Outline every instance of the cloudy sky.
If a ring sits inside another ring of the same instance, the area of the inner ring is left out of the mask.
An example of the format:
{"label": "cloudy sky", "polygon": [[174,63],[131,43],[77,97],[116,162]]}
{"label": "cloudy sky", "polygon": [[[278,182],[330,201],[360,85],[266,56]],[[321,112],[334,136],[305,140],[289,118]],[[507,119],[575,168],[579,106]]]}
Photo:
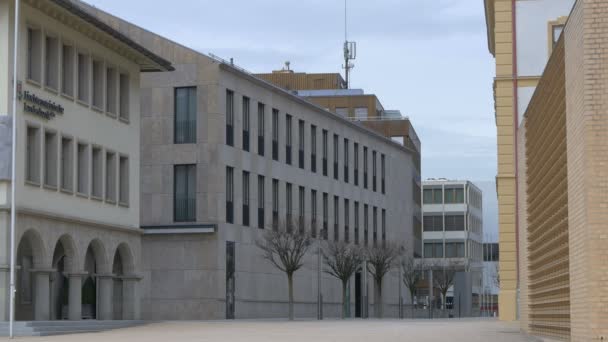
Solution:
{"label": "cloudy sky", "polygon": [[[348,38],[357,42],[357,53],[351,86],[377,95],[386,109],[398,109],[410,118],[422,142],[423,150],[423,178],[441,177],[472,180],[484,190],[485,230],[495,231],[496,219],[494,178],[496,173],[496,134],[492,96],[493,60],[487,49],[483,0],[348,0]],[[252,72],[268,72],[282,67],[285,61],[290,61],[293,70],[305,72],[341,72],[344,31],[344,0],[234,0],[230,1],[204,0],[174,0],[169,7],[152,0],[86,0],[91,4],[159,34],[204,53],[212,53],[224,58],[234,58],[236,64]]]}

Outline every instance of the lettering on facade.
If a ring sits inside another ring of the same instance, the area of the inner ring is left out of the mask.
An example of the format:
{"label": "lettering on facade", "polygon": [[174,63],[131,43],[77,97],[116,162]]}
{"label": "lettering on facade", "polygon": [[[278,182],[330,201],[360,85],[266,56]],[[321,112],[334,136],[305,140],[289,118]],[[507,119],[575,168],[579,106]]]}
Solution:
{"label": "lettering on facade", "polygon": [[46,100],[39,97],[35,94],[29,91],[23,91],[20,81],[17,86],[18,88],[18,99],[23,101],[23,108],[24,112],[33,113],[31,114],[37,115],[45,119],[49,120],[53,118],[58,114],[64,114],[64,108],[60,105],[50,100]]}

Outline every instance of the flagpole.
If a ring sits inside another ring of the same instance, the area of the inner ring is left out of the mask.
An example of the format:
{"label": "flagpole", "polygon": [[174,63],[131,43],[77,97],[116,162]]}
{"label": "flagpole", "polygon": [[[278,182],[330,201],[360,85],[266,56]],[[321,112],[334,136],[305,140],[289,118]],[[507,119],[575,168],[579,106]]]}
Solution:
{"label": "flagpole", "polygon": [[13,86],[12,121],[12,142],[11,165],[11,208],[10,247],[10,288],[9,299],[10,303],[9,324],[9,337],[12,339],[14,335],[15,305],[15,253],[15,235],[16,213],[16,204],[15,200],[16,196],[16,154],[17,132],[17,117],[16,113],[17,103],[18,60],[19,32],[19,10],[20,0],[15,0],[14,33],[13,70]]}

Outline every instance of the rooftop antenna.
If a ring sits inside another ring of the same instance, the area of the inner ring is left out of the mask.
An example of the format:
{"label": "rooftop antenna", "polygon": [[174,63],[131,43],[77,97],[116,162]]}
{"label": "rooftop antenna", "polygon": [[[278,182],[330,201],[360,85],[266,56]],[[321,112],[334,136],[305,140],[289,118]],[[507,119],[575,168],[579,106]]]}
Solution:
{"label": "rooftop antenna", "polygon": [[345,70],[346,89],[348,89],[350,84],[349,81],[350,71],[354,68],[354,64],[349,61],[356,59],[356,42],[349,42],[347,36],[347,0],[344,0],[344,28],[345,38],[343,50],[344,54],[344,65],[342,66]]}

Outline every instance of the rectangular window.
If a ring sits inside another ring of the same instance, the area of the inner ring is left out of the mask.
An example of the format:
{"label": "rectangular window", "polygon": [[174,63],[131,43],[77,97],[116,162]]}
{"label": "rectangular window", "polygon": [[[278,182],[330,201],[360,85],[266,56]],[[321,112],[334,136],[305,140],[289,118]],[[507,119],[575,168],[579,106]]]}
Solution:
{"label": "rectangular window", "polygon": [[368,151],[367,147],[363,147],[363,178],[364,188],[367,189],[368,187]]}
{"label": "rectangular window", "polygon": [[435,243],[424,243],[424,257],[427,258],[443,258],[443,245],[441,242]]}
{"label": "rectangular window", "polygon": [[299,119],[298,124],[298,137],[299,143],[298,158],[298,162],[299,168],[304,169],[304,146],[305,136],[304,138],[305,130],[304,121]]}
{"label": "rectangular window", "polygon": [[385,182],[385,155],[383,154],[381,154],[381,193],[384,194],[386,193]]}
{"label": "rectangular window", "polygon": [[77,156],[78,160],[77,171],[77,193],[88,195],[89,191],[89,149],[88,145],[83,143],[79,143],[78,146]]}
{"label": "rectangular window", "polygon": [[92,93],[93,97],[92,98],[92,106],[98,109],[103,110],[103,79],[104,75],[103,70],[103,62],[98,60],[93,60],[92,67],[92,84],[93,88]]}
{"label": "rectangular window", "polygon": [[328,131],[326,130],[322,130],[322,168],[323,176],[327,176],[328,174]]}
{"label": "rectangular window", "polygon": [[445,215],[445,230],[448,231],[464,231],[465,229],[464,219],[464,215]]}
{"label": "rectangular window", "polygon": [[118,83],[117,73],[114,68],[106,68],[106,112],[107,112],[113,115],[117,115],[117,99]]}
{"label": "rectangular window", "polygon": [[72,46],[63,43],[62,50],[62,94],[72,97],[74,94],[74,50]]}
{"label": "rectangular window", "polygon": [[243,170],[242,177],[242,222],[243,226],[249,226],[250,218],[250,208],[249,201],[250,203],[249,192],[249,172]]}
{"label": "rectangular window", "polygon": [[234,223],[234,169],[231,167],[226,167],[226,223]]}
{"label": "rectangular window", "polygon": [[385,242],[386,240],[386,210],[384,209],[382,209],[381,214],[381,227],[382,241]]}
{"label": "rectangular window", "polygon": [[293,225],[293,219],[292,212],[293,214],[292,197],[293,193],[292,192],[292,184],[290,183],[286,183],[286,226],[289,231],[290,231]]}
{"label": "rectangular window", "polygon": [[264,176],[259,175],[258,178],[258,188],[257,186],[258,194],[258,228],[260,229],[264,229],[265,225],[265,180]]}
{"label": "rectangular window", "polygon": [[242,147],[244,151],[249,151],[250,139],[250,99],[247,97],[243,97],[242,100]]}
{"label": "rectangular window", "polygon": [[345,138],[344,141],[344,180],[347,184],[349,181],[349,140]]}
{"label": "rectangular window", "polygon": [[117,165],[116,162],[116,154],[112,152],[106,152],[106,170],[105,193],[105,198],[106,202],[115,203],[116,201],[116,185],[117,187],[116,178]]}
{"label": "rectangular window", "polygon": [[291,166],[292,160],[292,116],[288,114],[286,116],[286,163]]}
{"label": "rectangular window", "polygon": [[462,186],[458,187],[454,187],[448,188],[446,187],[444,191],[444,199],[445,203],[464,203],[464,190]]}
{"label": "rectangular window", "polygon": [[369,236],[368,238],[369,224],[369,208],[367,204],[364,204],[364,223],[363,221],[364,227],[364,232],[363,230],[364,238],[364,245],[367,246],[368,244]]}
{"label": "rectangular window", "polygon": [[44,148],[44,182],[45,186],[56,188],[57,186],[57,172],[58,150],[58,146],[57,134],[53,132],[45,131]]}
{"label": "rectangular window", "polygon": [[344,199],[344,240],[345,242],[349,242],[350,235],[349,232],[349,201],[348,199]]}
{"label": "rectangular window", "polygon": [[359,185],[359,153],[358,155],[359,149],[359,145],[358,143],[354,143],[354,185],[357,186]]}
{"label": "rectangular window", "polygon": [[61,142],[61,186],[62,190],[72,192],[73,190],[73,151],[73,139],[66,137],[62,137]]}
{"label": "rectangular window", "polygon": [[335,180],[339,180],[338,158],[339,160],[339,139],[337,134],[334,134],[333,137],[333,176]]}
{"label": "rectangular window", "polygon": [[446,258],[461,258],[465,257],[465,249],[464,242],[446,242],[445,247],[445,254]]}
{"label": "rectangular window", "polygon": [[320,235],[321,235],[324,240],[327,240],[328,238],[328,195],[327,193],[323,193],[323,200],[322,198],[323,204],[322,202],[323,208],[323,213],[322,211],[323,217],[323,229]]}
{"label": "rectangular window", "polygon": [[299,186],[299,192],[298,196],[299,200],[298,207],[298,221],[299,231],[302,232],[304,231],[305,227],[305,189],[303,186]]}
{"label": "rectangular window", "polygon": [[372,154],[372,189],[375,193],[376,189],[376,151],[373,151]]}
{"label": "rectangular window", "polygon": [[443,216],[441,215],[425,215],[423,218],[423,227],[424,231],[443,231]]}
{"label": "rectangular window", "polygon": [[316,173],[316,163],[317,159],[316,154],[316,127],[315,125],[311,125],[311,137],[310,135],[311,141],[311,162],[310,166],[311,168],[311,172]]}
{"label": "rectangular window", "polygon": [[372,223],[373,233],[373,243],[376,244],[377,242],[377,207],[374,206],[373,209]]}
{"label": "rectangular window", "polygon": [[89,91],[90,87],[89,80],[89,74],[90,70],[89,57],[88,55],[81,53],[77,53],[78,71],[78,100],[87,104],[89,100]]}
{"label": "rectangular window", "polygon": [[226,90],[226,144],[229,146],[234,146],[234,92],[230,90]]}
{"label": "rectangular window", "polygon": [[356,107],[354,111],[355,111],[355,118],[358,119],[367,119],[368,117],[368,108],[366,107]]}
{"label": "rectangular window", "polygon": [[279,212],[279,182],[277,179],[273,179],[272,182],[272,220],[273,230],[278,230]]}
{"label": "rectangular window", "polygon": [[441,204],[443,203],[442,198],[443,198],[442,193],[442,189],[440,188],[436,189],[433,189],[433,203],[436,204]]}
{"label": "rectangular window", "polygon": [[125,121],[129,120],[130,110],[129,112],[130,104],[130,83],[129,76],[123,73],[119,73],[119,117]]}
{"label": "rectangular window", "polygon": [[272,112],[272,156],[273,160],[278,161],[279,161],[279,154],[278,150],[279,140],[279,112],[277,109],[273,109]]}
{"label": "rectangular window", "polygon": [[196,132],[197,96],[197,87],[182,87],[174,89],[174,97],[175,101],[174,106],[174,144],[196,143]]}
{"label": "rectangular window", "polygon": [[424,189],[423,192],[423,204],[432,204],[433,202],[433,189]]}
{"label": "rectangular window", "polygon": [[192,222],[196,221],[196,165],[174,165],[174,222]]}
{"label": "rectangular window", "polygon": [[334,210],[334,241],[338,241],[339,239],[339,198],[338,196],[334,196],[334,204],[333,202]]}
{"label": "rectangular window", "polygon": [[129,194],[129,161],[128,157],[124,156],[120,156],[119,167],[119,203],[123,205],[128,205],[130,197]]}
{"label": "rectangular window", "polygon": [[257,122],[258,128],[257,126],[258,134],[258,143],[257,147],[258,155],[263,156],[265,155],[265,105],[262,103],[258,103],[258,118]]}
{"label": "rectangular window", "polygon": [[40,83],[41,81],[41,54],[42,50],[41,43],[41,29],[28,28],[27,31],[28,46],[27,65],[27,75],[28,79]]}
{"label": "rectangular window", "polygon": [[354,202],[354,241],[357,246],[359,243],[359,202]]}
{"label": "rectangular window", "polygon": [[316,238],[317,234],[317,191],[315,190],[311,190],[311,223],[310,221],[311,229],[311,234],[313,238]]}
{"label": "rectangular window", "polygon": [[101,200],[103,191],[102,187],[103,181],[102,177],[103,171],[103,158],[102,149],[99,147],[92,147],[92,154],[91,177],[92,179],[91,196]]}
{"label": "rectangular window", "polygon": [[54,90],[59,90],[59,43],[57,37],[45,36],[45,86]]}
{"label": "rectangular window", "polygon": [[26,164],[26,180],[33,183],[40,184],[40,128],[28,126],[27,129]]}

